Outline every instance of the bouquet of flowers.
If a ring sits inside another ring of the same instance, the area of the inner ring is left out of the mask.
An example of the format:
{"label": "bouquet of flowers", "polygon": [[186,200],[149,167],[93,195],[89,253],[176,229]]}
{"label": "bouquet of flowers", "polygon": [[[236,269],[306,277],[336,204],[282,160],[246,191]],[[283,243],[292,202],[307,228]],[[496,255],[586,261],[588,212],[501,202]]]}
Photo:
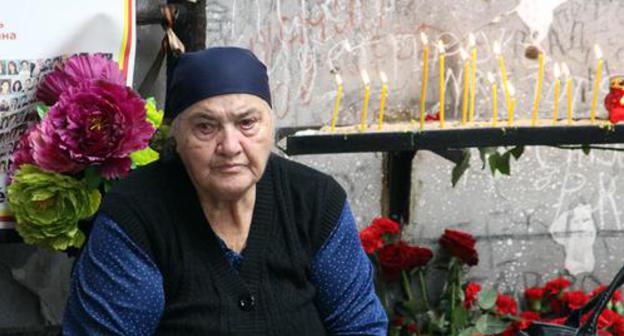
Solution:
{"label": "bouquet of flowers", "polygon": [[[375,286],[390,319],[388,335],[419,335],[472,336],[491,335],[514,336],[520,330],[524,330],[534,321],[542,321],[562,325],[572,310],[580,308],[593,297],[601,293],[606,287],[602,285],[587,293],[582,290],[571,290],[572,284],[571,277],[561,276],[549,281],[542,286],[528,288],[520,295],[513,293],[502,294],[493,289],[483,289],[479,283],[463,281],[470,267],[478,264],[478,254],[475,247],[476,241],[470,233],[447,229],[438,241],[442,252],[440,267],[446,270],[446,277],[441,295],[434,297],[427,289],[426,274],[431,267],[432,251],[427,248],[408,244],[400,238],[401,231],[397,223],[388,218],[376,218],[371,225],[360,231],[362,246],[377,268]],[[599,316],[598,335],[612,336],[624,336],[624,301],[620,291],[616,291],[604,312]],[[392,297],[392,286],[398,284],[403,294]],[[415,296],[413,288],[419,288]]]}
{"label": "bouquet of flowers", "polygon": [[40,120],[29,128],[21,137],[12,155],[7,189],[9,206],[16,219],[16,229],[25,242],[57,250],[64,250],[70,247],[79,247],[85,242],[85,234],[79,229],[78,222],[94,215],[99,207],[102,197],[101,192],[106,191],[114,180],[125,177],[131,169],[158,159],[158,153],[149,147],[150,140],[162,122],[163,112],[157,110],[153,99],[144,100],[134,91],[125,85],[125,80],[116,63],[98,55],[80,55],[71,57],[63,64],[45,76],[37,88],[36,98],[43,103],[36,107]]}

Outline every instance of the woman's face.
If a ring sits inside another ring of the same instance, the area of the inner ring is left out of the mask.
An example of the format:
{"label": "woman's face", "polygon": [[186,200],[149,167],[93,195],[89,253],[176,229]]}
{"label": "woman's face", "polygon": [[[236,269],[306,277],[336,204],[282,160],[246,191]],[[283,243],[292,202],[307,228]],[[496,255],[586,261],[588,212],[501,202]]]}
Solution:
{"label": "woman's face", "polygon": [[219,200],[226,201],[239,199],[259,181],[263,173],[273,145],[273,122],[270,109],[267,103],[257,96],[248,94],[228,94],[208,98],[194,104],[181,113],[174,126],[174,136],[177,144],[176,148],[195,186],[201,194],[206,194]]}
{"label": "woman's face", "polygon": [[9,73],[16,73],[17,71],[16,64],[12,62],[10,62],[8,67],[9,69]]}
{"label": "woman's face", "polygon": [[4,83],[3,81],[1,85],[0,83],[0,91],[3,93],[8,93],[9,89],[9,83],[5,81]]}

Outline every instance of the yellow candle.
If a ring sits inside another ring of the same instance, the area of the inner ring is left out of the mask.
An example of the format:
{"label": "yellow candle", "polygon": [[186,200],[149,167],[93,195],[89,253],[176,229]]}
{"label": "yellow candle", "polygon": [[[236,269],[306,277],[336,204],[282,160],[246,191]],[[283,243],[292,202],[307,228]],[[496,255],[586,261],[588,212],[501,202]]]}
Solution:
{"label": "yellow candle", "polygon": [[515,89],[512,84],[511,82],[508,83],[508,87],[510,98],[510,107],[508,113],[508,126],[513,126],[514,120],[514,112],[516,104]]}
{"label": "yellow candle", "polygon": [[553,119],[553,123],[557,123],[558,119],[559,94],[560,86],[560,67],[558,63],[556,63],[555,62],[553,72],[554,70],[555,86],[554,98]]}
{"label": "yellow candle", "polygon": [[464,77],[463,84],[463,93],[462,112],[462,116],[461,123],[465,125],[467,121],[468,103],[469,81],[469,64],[468,55],[464,49],[460,47],[460,54],[464,62],[463,73]]}
{"label": "yellow candle", "polygon": [[505,64],[503,56],[501,52],[501,46],[499,42],[495,41],[493,46],[493,50],[498,60],[502,78],[505,98],[505,104],[508,114],[510,107],[510,99],[508,85],[508,81]]}
{"label": "yellow candle", "polygon": [[570,75],[570,71],[566,63],[562,63],[562,71],[566,79],[567,102],[567,123],[569,126],[572,122],[572,113],[573,109],[572,100],[572,79]]}
{"label": "yellow candle", "polygon": [[491,84],[492,96],[492,126],[496,126],[497,124],[498,115],[497,106],[497,88],[496,84],[495,79],[492,73],[487,73],[488,80]]}
{"label": "yellow candle", "polygon": [[439,118],[440,128],[444,128],[445,104],[445,49],[442,41],[440,40],[438,41],[439,61],[439,72],[440,76],[439,85],[439,91],[440,95],[439,100],[440,109],[439,114]]}
{"label": "yellow candle", "polygon": [[536,125],[538,108],[539,108],[539,101],[540,103],[542,85],[544,73],[544,56],[543,52],[540,52],[539,57],[539,68],[538,79],[535,98],[533,110],[532,114],[531,125],[534,126]]}
{"label": "yellow candle", "polygon": [[471,49],[471,63],[470,96],[470,102],[469,121],[471,124],[474,123],[474,107],[475,103],[476,81],[476,44],[475,37],[471,32],[469,35],[469,46]]}
{"label": "yellow candle", "polygon": [[428,41],[427,37],[425,33],[421,32],[421,38],[423,45],[423,54],[422,77],[421,89],[420,106],[420,128],[423,129],[425,120],[425,110],[426,96],[428,77],[428,72],[429,48]]}
{"label": "yellow candle", "polygon": [[600,47],[596,44],[594,47],[595,55],[597,59],[597,64],[595,80],[593,89],[592,102],[590,117],[590,122],[593,124],[595,120],[595,115],[597,104],[597,99],[600,87],[603,63],[603,56]]}
{"label": "yellow candle", "polygon": [[335,128],[339,110],[341,98],[343,93],[343,82],[339,74],[335,74],[335,80],[337,85],[337,89],[336,98],[333,115],[332,114],[331,128],[331,132],[335,131]]}
{"label": "yellow candle", "polygon": [[367,126],[367,115],[370,96],[370,80],[368,74],[366,70],[362,70],[361,75],[363,81],[365,86],[365,91],[362,116],[360,127],[360,130],[365,130]]}
{"label": "yellow candle", "polygon": [[378,121],[378,129],[380,130],[382,129],[384,113],[385,105],[385,101],[388,89],[387,80],[386,74],[382,71],[380,73],[380,77],[382,81],[382,88],[380,100],[380,109]]}

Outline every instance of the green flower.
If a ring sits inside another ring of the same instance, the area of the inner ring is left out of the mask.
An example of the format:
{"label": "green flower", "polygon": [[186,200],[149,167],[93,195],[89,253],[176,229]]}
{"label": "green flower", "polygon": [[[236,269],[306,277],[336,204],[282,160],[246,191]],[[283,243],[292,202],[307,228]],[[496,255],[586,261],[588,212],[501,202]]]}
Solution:
{"label": "green flower", "polygon": [[163,110],[157,110],[155,98],[151,97],[146,100],[146,117],[147,121],[153,125],[156,130],[161,126],[163,120],[164,112]]}
{"label": "green flower", "polygon": [[8,201],[17,221],[16,229],[26,243],[51,248],[55,250],[64,250],[71,246],[80,248],[85,240],[85,235],[78,229],[78,222],[95,214],[101,202],[101,195],[98,190],[88,188],[87,184],[74,178],[56,173],[44,171],[34,165],[24,164],[16,172],[11,183],[8,187]]}
{"label": "green flower", "polygon": [[[130,154],[130,157],[132,161],[132,168],[141,166],[146,165],[159,159],[159,153],[153,149],[149,147],[149,146],[141,150],[136,151]],[[157,110],[155,98],[151,97],[146,100],[146,118],[148,122],[150,122],[155,129],[159,129],[162,124],[164,114],[164,110]]]}

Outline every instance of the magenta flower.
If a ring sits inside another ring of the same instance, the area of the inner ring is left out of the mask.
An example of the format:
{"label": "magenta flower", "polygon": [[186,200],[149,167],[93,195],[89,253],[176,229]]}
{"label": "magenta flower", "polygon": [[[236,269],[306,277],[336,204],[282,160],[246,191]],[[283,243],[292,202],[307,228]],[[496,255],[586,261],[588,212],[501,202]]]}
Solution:
{"label": "magenta flower", "polygon": [[42,101],[47,105],[53,105],[58,99],[61,94],[68,88],[77,84],[94,80],[103,80],[120,85],[125,85],[125,79],[119,68],[118,64],[103,57],[98,55],[80,55],[69,58],[61,67],[56,69],[44,77],[38,87],[36,95],[37,99]]}
{"label": "magenta flower", "polygon": [[130,153],[145,148],[155,130],[146,119],[145,102],[130,88],[105,81],[99,80],[81,83],[66,90],[59,98],[58,102],[52,106],[40,126],[40,136],[33,141],[33,156],[37,165],[44,169],[62,173],[77,173],[91,164],[107,179],[126,176],[131,166]]}
{"label": "magenta flower", "polygon": [[9,169],[9,175],[13,176],[13,172],[17,169],[23,164],[34,164],[34,160],[32,156],[32,148],[30,139],[31,133],[35,132],[37,126],[33,126],[24,133],[22,135],[13,152],[11,156],[11,163]]}

